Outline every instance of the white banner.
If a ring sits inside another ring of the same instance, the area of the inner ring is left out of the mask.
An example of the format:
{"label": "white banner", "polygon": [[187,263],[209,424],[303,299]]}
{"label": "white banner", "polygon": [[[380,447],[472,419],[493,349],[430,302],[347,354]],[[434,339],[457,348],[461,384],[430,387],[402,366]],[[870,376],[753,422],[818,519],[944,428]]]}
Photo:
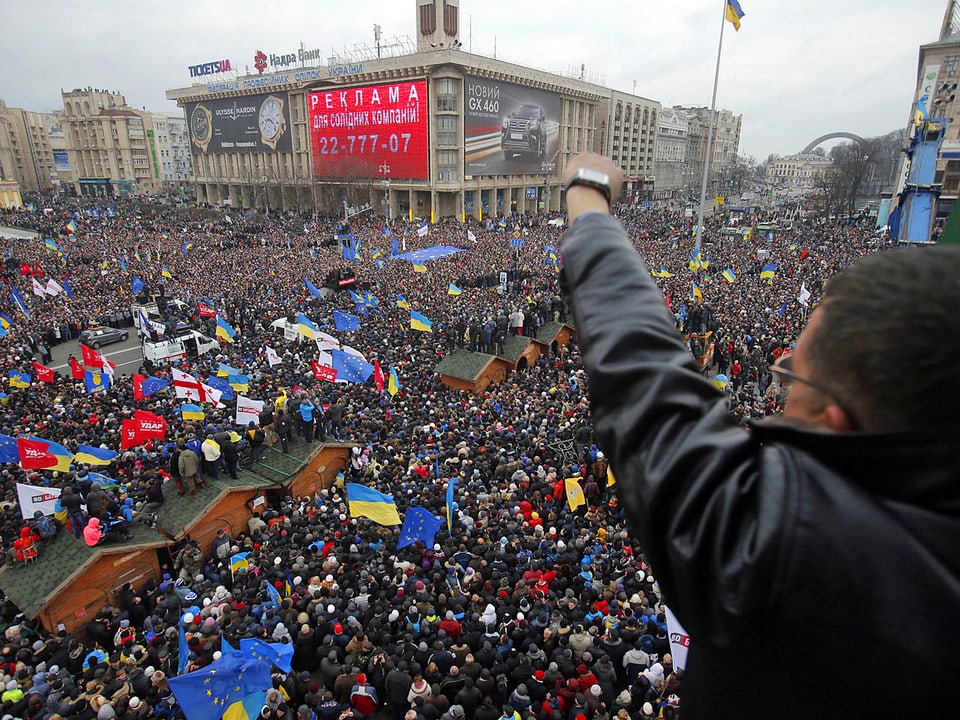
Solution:
{"label": "white banner", "polygon": [[245,397],[237,393],[236,424],[245,427],[252,421],[259,425],[259,418],[263,408],[264,402]]}
{"label": "white banner", "polygon": [[429,226],[425,224],[417,229],[417,237],[423,237],[429,235]]}
{"label": "white banner", "polygon": [[665,613],[667,624],[670,648],[673,660],[673,666],[677,669],[685,669],[690,640],[690,636],[670,609],[665,606]]}
{"label": "white banner", "polygon": [[23,519],[32,519],[35,511],[39,510],[45,515],[53,515],[55,508],[56,502],[60,495],[61,489],[36,486],[20,483],[16,483],[19,503]]}
{"label": "white banner", "polygon": [[272,347],[266,346],[266,357],[268,361],[269,366],[272,367],[282,362],[280,357]]}

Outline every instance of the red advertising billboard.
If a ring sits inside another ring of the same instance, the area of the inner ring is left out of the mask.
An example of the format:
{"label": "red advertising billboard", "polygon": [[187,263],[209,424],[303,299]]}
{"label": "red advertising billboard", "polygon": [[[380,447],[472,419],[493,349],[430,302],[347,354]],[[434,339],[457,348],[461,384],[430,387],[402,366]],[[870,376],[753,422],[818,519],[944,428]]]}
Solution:
{"label": "red advertising billboard", "polygon": [[314,176],[337,178],[428,179],[428,149],[426,81],[420,80],[308,93],[308,103]]}

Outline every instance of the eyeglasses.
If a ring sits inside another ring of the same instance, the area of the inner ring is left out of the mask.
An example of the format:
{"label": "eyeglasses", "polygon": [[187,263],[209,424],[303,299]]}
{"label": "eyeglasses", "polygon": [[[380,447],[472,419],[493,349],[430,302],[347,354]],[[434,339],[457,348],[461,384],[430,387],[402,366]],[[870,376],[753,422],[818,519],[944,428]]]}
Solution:
{"label": "eyeglasses", "polygon": [[789,387],[793,382],[800,382],[818,391],[828,397],[832,402],[843,410],[851,420],[854,416],[847,410],[845,405],[834,392],[819,383],[797,373],[793,369],[793,355],[782,355],[773,364],[769,366],[769,370],[776,376],[785,387]]}

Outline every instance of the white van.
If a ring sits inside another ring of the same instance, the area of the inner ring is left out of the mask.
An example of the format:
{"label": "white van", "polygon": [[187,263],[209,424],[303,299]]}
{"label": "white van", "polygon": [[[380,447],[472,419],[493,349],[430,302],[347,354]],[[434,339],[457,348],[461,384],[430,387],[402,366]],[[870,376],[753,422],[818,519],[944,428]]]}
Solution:
{"label": "white van", "polygon": [[182,360],[188,357],[198,357],[219,348],[218,341],[195,330],[190,329],[179,332],[176,337],[164,339],[154,342],[143,342],[143,358],[155,364],[162,364],[177,360]]}

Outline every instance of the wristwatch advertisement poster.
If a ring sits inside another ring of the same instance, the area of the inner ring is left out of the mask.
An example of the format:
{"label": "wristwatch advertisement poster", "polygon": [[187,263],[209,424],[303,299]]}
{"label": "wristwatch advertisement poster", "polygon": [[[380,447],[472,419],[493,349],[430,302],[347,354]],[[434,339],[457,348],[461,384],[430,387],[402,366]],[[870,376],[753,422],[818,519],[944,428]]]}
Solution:
{"label": "wristwatch advertisement poster", "polygon": [[235,98],[207,99],[198,103],[188,103],[185,109],[192,145],[202,153],[207,154],[246,152],[288,152],[292,150],[288,96],[284,93],[274,92]]}

